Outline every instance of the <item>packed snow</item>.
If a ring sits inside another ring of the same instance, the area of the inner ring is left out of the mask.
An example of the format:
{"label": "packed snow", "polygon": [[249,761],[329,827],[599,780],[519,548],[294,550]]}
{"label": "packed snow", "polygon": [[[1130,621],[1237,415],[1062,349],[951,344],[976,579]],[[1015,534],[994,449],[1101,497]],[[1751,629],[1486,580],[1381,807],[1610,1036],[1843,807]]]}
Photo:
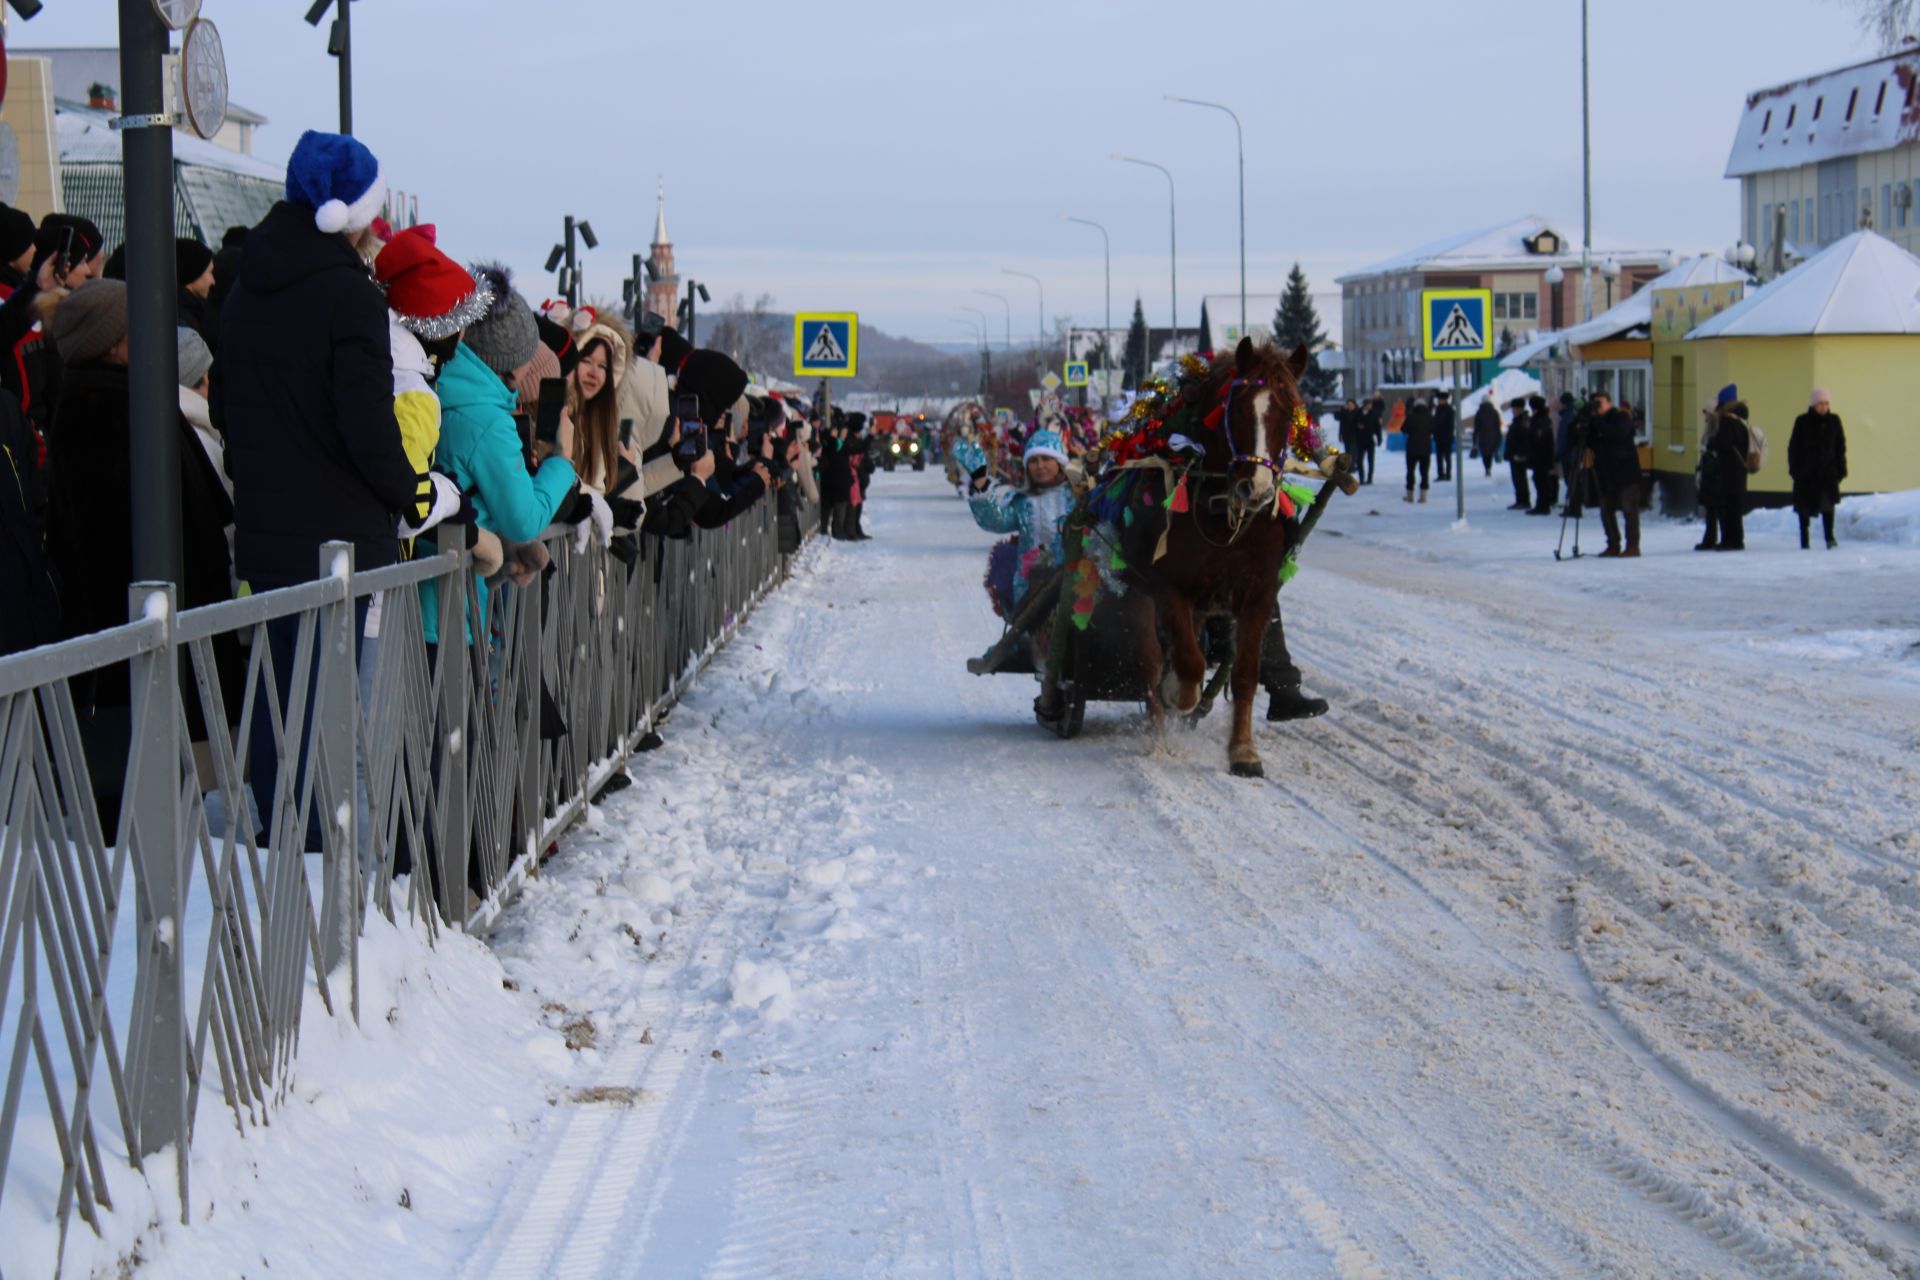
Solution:
{"label": "packed snow", "polygon": [[118,1208],[84,1265],[151,1276],[825,1277],[1878,1276],[1920,1274],[1920,627],[1911,494],[1843,503],[1838,551],[1800,552],[1792,527],[1755,517],[1744,554],[1693,554],[1699,526],[1650,519],[1641,561],[1604,561],[1589,517],[1579,561],[1552,559],[1561,522],[1506,511],[1507,477],[1467,465],[1468,521],[1454,529],[1452,494],[1405,505],[1388,455],[1377,485],[1335,502],[1284,596],[1288,636],[1327,717],[1261,729],[1268,781],[1227,777],[1224,715],[1156,740],[1132,706],[1095,705],[1083,738],[1063,744],[1032,725],[1028,678],[968,676],[961,665],[998,633],[978,583],[988,543],[935,472],[878,478],[866,544],[813,546],[682,703],[628,789],[593,810],[484,940],[377,927],[362,953],[369,983],[360,1027],[309,1010],[293,1091],[268,1128],[240,1140],[203,1118],[188,1228],[169,1215],[167,1187]]}

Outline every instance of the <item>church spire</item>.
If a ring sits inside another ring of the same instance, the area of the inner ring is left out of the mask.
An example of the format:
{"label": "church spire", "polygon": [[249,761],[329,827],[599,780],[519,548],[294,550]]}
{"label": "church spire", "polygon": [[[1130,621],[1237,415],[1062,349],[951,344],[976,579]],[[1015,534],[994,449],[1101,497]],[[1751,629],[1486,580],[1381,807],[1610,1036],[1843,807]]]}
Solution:
{"label": "church spire", "polygon": [[657,245],[666,245],[671,243],[668,237],[664,214],[664,183],[662,179],[658,189],[658,199],[656,223],[652,244]]}

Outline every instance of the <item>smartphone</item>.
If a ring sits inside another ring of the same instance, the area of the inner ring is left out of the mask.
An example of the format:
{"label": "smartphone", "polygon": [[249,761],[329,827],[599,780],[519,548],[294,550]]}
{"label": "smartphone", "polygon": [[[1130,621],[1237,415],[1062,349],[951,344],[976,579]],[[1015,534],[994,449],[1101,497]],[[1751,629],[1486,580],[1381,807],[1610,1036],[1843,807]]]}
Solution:
{"label": "smartphone", "polygon": [[560,420],[566,404],[566,383],[564,378],[545,378],[540,381],[534,428],[536,441],[550,445],[557,443]]}
{"label": "smartphone", "polygon": [[675,447],[676,458],[690,462],[698,459],[707,453],[708,444],[706,430],[696,421],[683,424],[679,441]]}
{"label": "smartphone", "polygon": [[694,393],[682,393],[675,396],[673,404],[674,416],[680,420],[683,427],[700,424],[700,415],[699,396]]}
{"label": "smartphone", "polygon": [[631,446],[634,422],[633,418],[623,418],[620,422],[619,437],[622,444]]}

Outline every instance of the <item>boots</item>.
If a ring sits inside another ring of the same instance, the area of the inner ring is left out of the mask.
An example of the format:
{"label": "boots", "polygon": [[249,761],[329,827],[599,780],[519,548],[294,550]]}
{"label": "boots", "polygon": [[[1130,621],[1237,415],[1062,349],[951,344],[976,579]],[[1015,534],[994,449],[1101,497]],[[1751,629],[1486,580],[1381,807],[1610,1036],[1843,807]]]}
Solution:
{"label": "boots", "polygon": [[1329,709],[1329,704],[1325,699],[1303,695],[1298,684],[1272,687],[1269,691],[1270,699],[1265,719],[1270,722],[1277,722],[1312,718],[1326,713]]}
{"label": "boots", "polygon": [[1419,494],[1418,502],[1422,504],[1426,503],[1428,500],[1428,491],[1424,488],[1422,488]]}
{"label": "boots", "polygon": [[1411,505],[1414,501],[1413,492],[1410,488],[1403,497],[1403,501]]}
{"label": "boots", "polygon": [[1810,549],[1810,522],[1808,516],[1802,515],[1799,519],[1799,537],[1801,550]]}

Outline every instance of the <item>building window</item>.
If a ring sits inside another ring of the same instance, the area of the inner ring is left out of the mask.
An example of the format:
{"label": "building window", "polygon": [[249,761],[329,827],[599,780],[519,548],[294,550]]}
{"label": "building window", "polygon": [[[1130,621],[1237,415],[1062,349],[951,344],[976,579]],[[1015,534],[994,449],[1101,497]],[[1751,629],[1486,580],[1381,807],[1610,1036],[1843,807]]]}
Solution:
{"label": "building window", "polygon": [[1850,92],[1844,119],[1845,122],[1850,123],[1854,116],[1859,94],[1858,88],[1854,87]]}
{"label": "building window", "polygon": [[1812,116],[1812,121],[1816,123],[1820,120],[1824,103],[1824,96],[1818,96],[1816,102]]}
{"label": "building window", "polygon": [[1800,207],[1797,201],[1790,205],[1789,232],[1788,238],[1790,242],[1797,243],[1801,240],[1800,225]]}
{"label": "building window", "polygon": [[1785,129],[1792,129],[1797,113],[1797,103],[1790,105],[1787,119],[1784,126]]}
{"label": "building window", "polygon": [[1772,222],[1772,210],[1774,206],[1770,202],[1762,205],[1761,212],[1761,223],[1757,245],[1761,250],[1771,248],[1773,227]]}
{"label": "building window", "polygon": [[1887,82],[1883,80],[1880,84],[1877,94],[1874,109],[1873,107],[1874,115],[1877,116],[1883,111],[1887,87]]}
{"label": "building window", "polygon": [[1494,319],[1508,321],[1533,321],[1538,319],[1538,292],[1500,292],[1493,295]]}
{"label": "building window", "polygon": [[1805,232],[1808,240],[1817,243],[1817,229],[1815,219],[1815,207],[1813,197],[1805,198],[1804,204]]}
{"label": "building window", "polygon": [[1881,215],[1879,225],[1883,228],[1891,228],[1893,224],[1892,187],[1890,183],[1882,184],[1881,195]]}
{"label": "building window", "polygon": [[1762,134],[1765,135],[1770,129],[1772,114],[1771,109],[1767,109],[1765,113],[1763,120]]}

